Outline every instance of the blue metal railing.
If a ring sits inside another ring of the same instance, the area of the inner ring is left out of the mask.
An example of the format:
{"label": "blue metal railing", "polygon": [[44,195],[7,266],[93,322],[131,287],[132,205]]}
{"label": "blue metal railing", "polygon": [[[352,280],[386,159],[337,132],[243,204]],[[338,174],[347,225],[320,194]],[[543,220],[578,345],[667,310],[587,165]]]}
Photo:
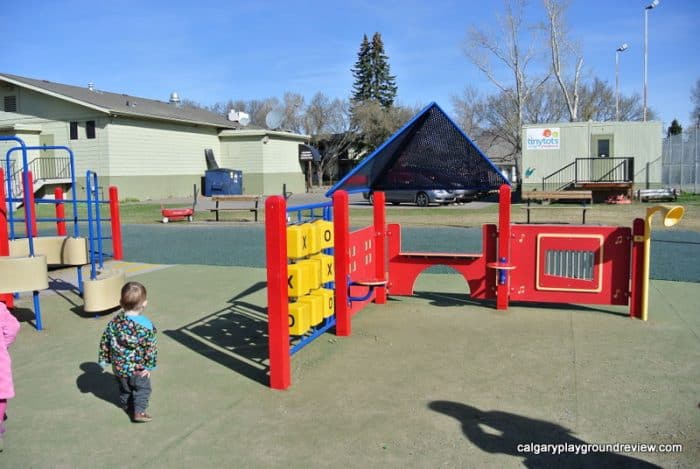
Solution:
{"label": "blue metal railing", "polygon": [[[331,201],[291,207],[287,207],[288,223],[302,223],[314,220],[322,219],[331,222],[333,218],[332,203]],[[293,355],[317,338],[332,328],[336,325],[336,319],[334,315],[328,317],[318,326],[312,327],[309,332],[297,339],[290,339],[290,342],[295,341],[290,348],[290,355]],[[333,289],[335,284],[334,282],[324,283],[323,287]],[[334,250],[326,248],[323,252],[332,256]]]}

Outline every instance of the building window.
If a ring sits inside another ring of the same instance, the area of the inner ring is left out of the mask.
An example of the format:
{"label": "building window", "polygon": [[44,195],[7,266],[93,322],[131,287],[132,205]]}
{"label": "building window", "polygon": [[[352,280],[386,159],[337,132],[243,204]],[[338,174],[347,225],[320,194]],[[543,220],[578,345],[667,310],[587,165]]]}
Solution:
{"label": "building window", "polygon": [[70,121],[70,140],[77,140],[78,138],[78,122],[74,121]]}
{"label": "building window", "polygon": [[17,101],[16,96],[12,95],[13,96],[4,96],[3,101],[4,107],[4,111],[7,112],[17,112]]}
{"label": "building window", "polygon": [[91,121],[86,121],[86,137],[89,139],[94,139],[95,137],[95,121],[93,120]]}

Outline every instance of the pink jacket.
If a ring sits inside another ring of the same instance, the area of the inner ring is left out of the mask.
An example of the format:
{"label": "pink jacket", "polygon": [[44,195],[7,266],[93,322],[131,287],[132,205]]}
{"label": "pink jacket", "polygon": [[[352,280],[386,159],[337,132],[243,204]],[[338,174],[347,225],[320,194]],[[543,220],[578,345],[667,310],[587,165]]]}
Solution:
{"label": "pink jacket", "polygon": [[15,339],[20,329],[20,325],[16,318],[9,312],[4,303],[0,302],[0,399],[8,399],[15,396],[12,377],[11,360],[8,349]]}

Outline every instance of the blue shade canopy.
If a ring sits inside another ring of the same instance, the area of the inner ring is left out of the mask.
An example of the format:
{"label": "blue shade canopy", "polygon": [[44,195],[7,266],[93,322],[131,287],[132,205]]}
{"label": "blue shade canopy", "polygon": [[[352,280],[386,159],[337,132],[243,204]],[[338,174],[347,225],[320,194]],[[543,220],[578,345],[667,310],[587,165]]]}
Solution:
{"label": "blue shade canopy", "polygon": [[445,189],[467,189],[487,191],[509,183],[498,168],[491,162],[469,138],[445,113],[436,103],[431,103],[394,134],[328,191],[325,195],[330,196],[339,189],[349,191],[409,189],[416,190]]}

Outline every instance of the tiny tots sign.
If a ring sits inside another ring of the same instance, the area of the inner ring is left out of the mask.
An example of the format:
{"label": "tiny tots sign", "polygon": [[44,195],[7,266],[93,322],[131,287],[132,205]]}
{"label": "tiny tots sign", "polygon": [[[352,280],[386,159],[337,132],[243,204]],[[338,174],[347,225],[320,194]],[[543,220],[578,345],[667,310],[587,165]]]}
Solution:
{"label": "tiny tots sign", "polygon": [[558,150],[560,147],[560,128],[529,128],[526,135],[527,139],[526,146],[527,150]]}

